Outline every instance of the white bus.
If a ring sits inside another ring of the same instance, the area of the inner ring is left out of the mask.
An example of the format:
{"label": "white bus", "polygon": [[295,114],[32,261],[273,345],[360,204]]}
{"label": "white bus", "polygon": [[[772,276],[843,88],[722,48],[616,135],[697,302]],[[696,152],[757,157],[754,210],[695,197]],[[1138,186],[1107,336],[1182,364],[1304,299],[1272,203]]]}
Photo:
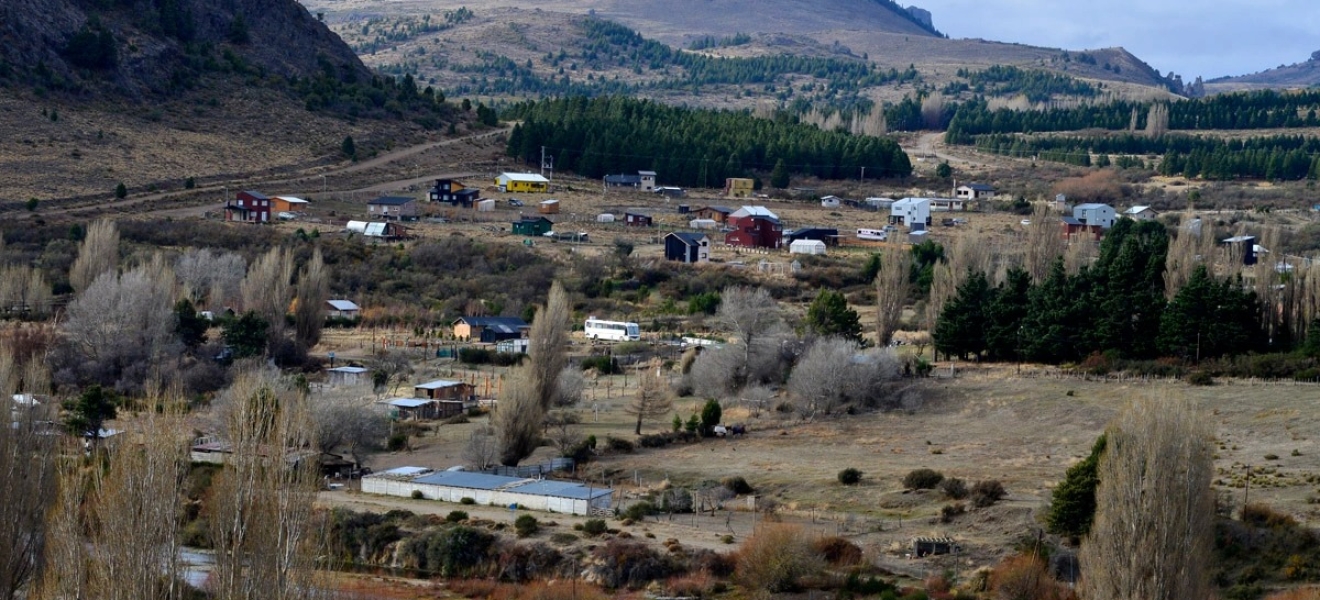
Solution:
{"label": "white bus", "polygon": [[640,339],[640,333],[639,324],[632,322],[623,322],[599,320],[594,317],[590,317],[585,321],[584,331],[587,338],[593,340],[599,339],[617,341],[636,341]]}
{"label": "white bus", "polygon": [[857,229],[856,238],[863,240],[870,240],[883,241],[887,240],[887,231],[880,229],[866,229],[860,228]]}

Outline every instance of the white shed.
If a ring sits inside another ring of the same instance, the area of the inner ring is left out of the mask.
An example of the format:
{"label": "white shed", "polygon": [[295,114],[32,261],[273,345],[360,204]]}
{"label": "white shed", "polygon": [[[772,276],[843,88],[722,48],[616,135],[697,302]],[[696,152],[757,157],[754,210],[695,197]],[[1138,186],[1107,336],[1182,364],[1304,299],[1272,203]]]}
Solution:
{"label": "white shed", "polygon": [[689,224],[691,228],[698,229],[717,229],[719,226],[718,222],[712,219],[692,219]]}
{"label": "white shed", "polygon": [[797,254],[824,255],[827,251],[826,244],[821,240],[799,239],[792,242],[789,249],[790,253]]}
{"label": "white shed", "polygon": [[829,208],[838,208],[841,204],[841,200],[837,197],[832,195],[828,195],[821,198],[820,203],[822,207]]}
{"label": "white shed", "polygon": [[495,199],[483,199],[476,202],[476,210],[479,212],[491,212],[495,211],[496,203]]}
{"label": "white shed", "polygon": [[614,214],[609,213],[603,213],[596,216],[596,221],[600,223],[614,223],[616,219]]}

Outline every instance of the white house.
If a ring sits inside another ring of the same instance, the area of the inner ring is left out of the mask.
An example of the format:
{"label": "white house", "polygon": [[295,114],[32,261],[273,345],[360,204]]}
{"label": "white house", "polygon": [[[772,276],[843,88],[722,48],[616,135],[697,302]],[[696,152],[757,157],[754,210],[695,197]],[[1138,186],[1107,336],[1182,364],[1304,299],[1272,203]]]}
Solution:
{"label": "white house", "polygon": [[1138,221],[1150,221],[1155,220],[1158,216],[1158,212],[1149,206],[1139,205],[1130,208],[1124,211],[1123,216]]}
{"label": "white house", "polygon": [[841,204],[841,200],[837,197],[832,195],[828,195],[821,198],[820,203],[823,208],[838,208]]}
{"label": "white house", "polygon": [[822,240],[800,239],[792,242],[789,249],[791,254],[825,255],[827,251],[826,245]]}
{"label": "white house", "polygon": [[911,227],[918,224],[923,228],[931,224],[931,201],[927,198],[906,198],[894,202],[891,206],[890,224],[896,224],[901,223],[906,226]]}
{"label": "white house", "polygon": [[931,211],[936,212],[965,211],[966,200],[959,198],[930,198],[931,206]]}
{"label": "white house", "polygon": [[959,199],[966,201],[988,200],[994,198],[996,194],[996,190],[993,186],[977,183],[970,183],[956,188],[955,192],[955,196]]}
{"label": "white house", "polygon": [[1084,225],[1091,227],[1098,226],[1103,229],[1108,229],[1112,227],[1117,218],[1116,211],[1111,207],[1105,204],[1095,203],[1088,203],[1075,206],[1073,210],[1073,217]]}

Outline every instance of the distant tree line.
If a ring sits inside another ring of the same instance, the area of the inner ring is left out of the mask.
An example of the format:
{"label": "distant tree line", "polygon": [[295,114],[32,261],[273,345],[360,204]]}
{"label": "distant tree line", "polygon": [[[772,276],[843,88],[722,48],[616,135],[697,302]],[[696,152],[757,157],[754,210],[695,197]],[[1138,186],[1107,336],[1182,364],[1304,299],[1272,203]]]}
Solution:
{"label": "distant tree line", "polygon": [[1124,218],[1107,233],[1095,262],[1070,276],[1059,259],[1042,281],[1035,281],[1023,270],[1011,269],[1001,284],[992,287],[985,272],[971,272],[941,312],[933,333],[937,350],[951,356],[997,360],[1026,360],[1054,364],[1079,361],[1097,353],[1124,359],[1145,360],[1163,357],[1197,360],[1268,350],[1262,310],[1255,293],[1244,288],[1240,280],[1217,279],[1200,265],[1172,299],[1166,302],[1164,272],[1170,239],[1163,225],[1152,222],[1137,223]]}
{"label": "distant tree line", "polygon": [[[1075,107],[1033,110],[991,109],[984,97],[958,104],[947,130],[946,142],[960,144],[972,144],[974,136],[995,133],[1022,133],[1095,129],[1119,130],[1144,128],[1153,102],[1118,101],[1102,104],[1092,104]],[[1269,129],[1319,126],[1320,90],[1258,91],[1216,95],[1204,98],[1163,104],[1168,108],[1168,128],[1172,130],[1224,130]]]}
{"label": "distant tree line", "polygon": [[976,146],[980,151],[1017,157],[1030,157],[1082,166],[1092,166],[1091,154],[1099,154],[1108,164],[1110,154],[1130,155],[1164,155],[1158,170],[1165,176],[1179,175],[1191,178],[1222,179],[1252,178],[1274,180],[1295,180],[1320,177],[1320,139],[1298,135],[1265,136],[1237,139],[1171,134],[1154,137],[1137,134],[1125,134],[1098,136],[1024,136],[999,134],[977,137]]}
{"label": "distant tree line", "polygon": [[782,161],[789,172],[827,179],[858,177],[862,166],[874,177],[906,177],[913,171],[908,157],[893,140],[827,131],[789,119],[759,119],[746,112],[693,109],[668,106],[655,102],[622,97],[594,98],[576,97],[525,103],[513,107],[503,116],[522,121],[510,135],[506,153],[530,163],[539,160],[542,146],[550,148],[559,170],[569,170],[594,179],[606,174],[651,169],[661,172],[665,182],[686,186],[712,186],[721,184],[724,178],[747,176],[756,171],[767,171]]}
{"label": "distant tree line", "polygon": [[952,82],[943,89],[945,94],[955,94],[965,91],[971,91],[977,94],[986,94],[1006,96],[1021,94],[1026,96],[1031,102],[1046,102],[1056,95],[1091,97],[1097,96],[1100,90],[1095,86],[1072,77],[1048,71],[1023,69],[1013,66],[994,65],[986,69],[978,71],[959,69],[956,74],[968,82]]}
{"label": "distant tree line", "polygon": [[[477,64],[447,65],[449,69],[470,75],[468,81],[451,87],[454,94],[567,96],[635,95],[650,90],[678,90],[699,93],[703,87],[719,85],[759,86],[763,90],[787,99],[793,91],[788,75],[808,76],[823,80],[822,85],[808,84],[803,88],[819,101],[847,105],[862,99],[858,94],[862,89],[893,83],[912,83],[921,79],[915,68],[885,70],[863,60],[782,55],[751,57],[715,57],[674,49],[615,22],[589,17],[578,22],[585,38],[581,53],[547,53],[542,60],[560,72],[549,77],[536,74],[530,60],[520,63],[500,54],[479,51]],[[638,75],[648,72],[658,74],[659,79],[642,82],[630,82],[581,71],[613,68],[629,68]]]}

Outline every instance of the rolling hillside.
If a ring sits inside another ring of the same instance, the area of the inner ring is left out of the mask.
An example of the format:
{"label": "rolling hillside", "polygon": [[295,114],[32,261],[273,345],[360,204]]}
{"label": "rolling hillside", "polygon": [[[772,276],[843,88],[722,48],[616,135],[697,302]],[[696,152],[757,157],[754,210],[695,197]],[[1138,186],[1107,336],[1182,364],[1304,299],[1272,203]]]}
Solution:
{"label": "rolling hillside", "polygon": [[[413,72],[445,89],[459,87],[470,91],[491,57],[505,57],[539,77],[586,77],[628,80],[650,76],[624,63],[611,70],[597,66],[585,73],[572,72],[573,59],[562,65],[545,57],[580,55],[584,42],[571,23],[588,15],[627,26],[642,36],[681,51],[699,47],[702,53],[714,56],[822,56],[867,61],[884,70],[916,67],[924,82],[938,88],[955,80],[958,69],[1007,65],[1047,70],[1086,80],[1105,82],[1113,93],[1122,97],[1166,96],[1169,83],[1157,71],[1121,48],[1069,51],[973,39],[951,40],[935,34],[940,19],[937,13],[929,30],[907,11],[880,0],[831,0],[817,3],[797,0],[678,0],[666,4],[636,0],[551,0],[530,5],[510,0],[417,0],[385,3],[374,0],[302,0],[312,11],[325,13],[327,22],[373,67],[393,69],[395,73]],[[743,88],[704,91],[688,96],[670,94],[667,100],[731,106],[754,104],[767,91]],[[911,91],[882,86],[863,94],[873,100],[898,100]],[[437,26],[443,16],[464,9],[467,19]],[[426,26],[419,26],[422,19],[432,19]]]}
{"label": "rolling hillside", "polygon": [[1248,75],[1218,78],[1206,82],[1205,87],[1208,92],[1215,93],[1261,89],[1287,89],[1315,87],[1320,84],[1320,51],[1316,51],[1308,60],[1290,65],[1285,65]]}

